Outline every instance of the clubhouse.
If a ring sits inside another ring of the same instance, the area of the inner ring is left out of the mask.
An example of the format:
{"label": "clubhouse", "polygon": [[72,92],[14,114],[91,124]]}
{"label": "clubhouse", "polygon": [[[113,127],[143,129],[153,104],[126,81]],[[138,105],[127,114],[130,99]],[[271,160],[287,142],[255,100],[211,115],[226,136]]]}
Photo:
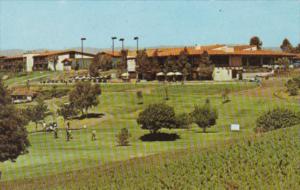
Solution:
{"label": "clubhouse", "polygon": [[[164,48],[150,49],[146,49],[147,56],[151,61],[155,56],[160,64],[165,64],[166,60],[171,57],[175,60],[177,60],[181,52],[186,48],[188,56],[188,62],[192,65],[201,59],[201,55],[206,51],[209,56],[211,63],[214,67],[212,75],[212,79],[218,81],[241,79],[247,78],[247,76],[258,75],[260,74],[265,75],[272,74],[272,69],[276,64],[276,59],[285,57],[292,61],[296,54],[286,53],[281,51],[265,50],[258,50],[256,46],[248,45],[232,45],[234,46],[217,44],[215,45],[185,47]],[[127,51],[127,69],[129,76],[135,77],[136,67],[136,51]],[[194,68],[190,80],[195,80],[199,79],[198,68]],[[116,58],[121,57],[121,52],[106,52],[108,54]],[[257,74],[247,74],[256,69],[256,73]],[[178,71],[172,71],[173,75]],[[158,73],[166,75],[169,73],[162,73]],[[155,76],[151,76],[150,78],[155,78]],[[257,73],[258,69],[261,73]]]}

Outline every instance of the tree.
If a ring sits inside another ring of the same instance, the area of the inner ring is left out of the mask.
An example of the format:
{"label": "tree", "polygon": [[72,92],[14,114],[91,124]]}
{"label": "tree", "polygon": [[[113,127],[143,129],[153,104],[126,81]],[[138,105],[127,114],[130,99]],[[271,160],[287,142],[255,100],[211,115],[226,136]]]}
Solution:
{"label": "tree", "polygon": [[207,51],[204,51],[201,55],[201,57],[198,64],[198,69],[197,67],[198,73],[200,78],[209,79],[213,78],[212,77],[213,70],[214,68],[212,64],[211,66],[212,61],[211,63],[210,57]]}
{"label": "tree", "polygon": [[294,48],[293,49],[292,53],[300,53],[300,43]]}
{"label": "tree", "polygon": [[[28,153],[27,149],[30,144],[27,136],[27,132],[25,126],[28,122],[28,121],[21,110],[16,109],[10,100],[9,93],[7,89],[0,78],[0,162],[3,162],[9,160],[14,162],[18,157],[20,155]],[[0,172],[0,180],[1,178],[1,170]]]}
{"label": "tree", "polygon": [[162,72],[163,70],[164,65],[162,64],[160,64],[158,56],[158,50],[156,49],[153,53],[152,60],[151,58],[151,63],[152,73],[155,74],[159,72]]}
{"label": "tree", "polygon": [[95,77],[99,76],[99,69],[101,69],[103,71],[107,71],[111,69],[112,69],[112,57],[109,55],[101,52],[97,54],[96,54],[94,58],[92,63],[90,64],[89,69],[90,76]]}
{"label": "tree", "polygon": [[178,65],[183,75],[183,83],[186,79],[188,75],[189,76],[190,75],[192,71],[192,67],[188,60],[188,52],[186,47],[185,46],[184,50],[181,51],[178,58]]}
{"label": "tree", "polygon": [[49,59],[49,61],[53,63],[53,67],[54,71],[56,71],[56,67],[58,62],[58,56],[51,56]]}
{"label": "tree", "polygon": [[45,119],[45,117],[49,114],[48,111],[48,106],[47,106],[42,98],[38,97],[37,100],[37,105],[31,106],[32,107],[27,107],[26,111],[28,119],[36,124],[36,130],[37,132],[38,125],[41,121]]}
{"label": "tree", "polygon": [[127,128],[122,128],[119,134],[116,135],[116,138],[118,145],[123,146],[128,146],[129,144],[129,139],[131,136],[131,135],[128,130]]}
{"label": "tree", "polygon": [[250,45],[255,45],[259,51],[262,47],[263,43],[260,39],[259,37],[255,36],[253,36],[250,40]]}
{"label": "tree", "polygon": [[211,107],[209,102],[206,102],[203,106],[195,105],[193,112],[191,114],[195,123],[199,126],[198,127],[202,128],[204,133],[206,132],[206,128],[208,128],[216,124],[216,120],[218,119],[218,115],[217,110]]}
{"label": "tree", "polygon": [[284,69],[287,70],[289,69],[290,60],[286,57],[281,57],[283,58],[277,58],[279,59],[275,60],[275,64],[284,66]]}
{"label": "tree", "polygon": [[122,74],[122,73],[127,71],[127,57],[128,51],[126,50],[121,50],[120,55],[121,53],[121,57],[120,61],[116,64],[117,71],[119,75]]}
{"label": "tree", "polygon": [[98,97],[100,94],[101,96],[101,89],[99,85],[97,84],[92,85],[90,82],[77,82],[74,89],[70,91],[69,96],[69,102],[77,109],[81,111],[82,115],[84,115],[84,110],[87,114],[89,108],[94,107],[92,106],[97,106],[99,102]]}
{"label": "tree", "polygon": [[140,78],[144,79],[145,75],[144,77],[145,74],[148,79],[149,77],[148,75],[152,73],[151,71],[152,71],[151,67],[152,67],[149,60],[146,50],[147,49],[143,49],[145,50],[137,51],[136,64],[136,69],[138,76],[140,73],[142,77]]}
{"label": "tree", "polygon": [[72,117],[77,115],[78,114],[78,110],[71,104],[63,104],[57,112],[58,112],[58,115],[62,116],[64,119],[64,123],[65,121],[65,120],[69,120]]}
{"label": "tree", "polygon": [[168,57],[165,61],[164,68],[164,72],[166,73],[170,72],[174,72],[178,70],[177,64],[175,58],[172,56],[168,56]]}
{"label": "tree", "polygon": [[286,37],[283,41],[281,46],[280,47],[282,51],[287,52],[292,52],[293,51],[293,47],[289,40],[288,40]]}
{"label": "tree", "polygon": [[150,133],[156,133],[162,128],[167,128],[169,129],[176,128],[176,120],[175,115],[174,108],[162,103],[158,104],[151,104],[144,110],[138,115],[137,122],[142,127],[140,128],[150,130]]}

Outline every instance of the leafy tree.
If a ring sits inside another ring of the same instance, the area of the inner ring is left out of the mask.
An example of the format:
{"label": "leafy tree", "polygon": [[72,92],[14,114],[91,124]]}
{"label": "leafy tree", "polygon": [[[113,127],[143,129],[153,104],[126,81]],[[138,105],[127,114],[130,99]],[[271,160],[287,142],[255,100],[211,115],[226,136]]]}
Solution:
{"label": "leafy tree", "polygon": [[166,104],[161,103],[159,104],[151,104],[144,110],[138,115],[137,122],[142,127],[140,128],[150,130],[151,133],[157,133],[158,130],[162,128],[167,128],[169,129],[176,128],[176,121],[174,109]]}
{"label": "leafy tree", "polygon": [[216,124],[216,120],[218,119],[218,115],[217,110],[211,107],[209,102],[208,102],[203,105],[204,106],[195,105],[193,112],[191,114],[195,123],[201,128],[202,128],[204,133],[206,132],[206,128],[208,128]]}
{"label": "leafy tree", "polygon": [[77,82],[74,89],[70,91],[69,96],[69,102],[77,109],[81,111],[82,115],[84,115],[84,110],[87,114],[89,108],[94,107],[92,106],[97,106],[99,102],[98,97],[100,94],[101,96],[101,90],[99,85],[97,84],[92,85],[90,82]]}
{"label": "leafy tree", "polygon": [[255,36],[253,36],[250,40],[250,45],[255,45],[259,51],[262,47],[263,43],[260,39],[259,37]]}
{"label": "leafy tree", "polygon": [[174,72],[178,70],[178,68],[176,62],[176,61],[173,56],[168,56],[168,57],[165,62],[164,69],[164,71],[165,73],[170,72]]}
{"label": "leafy tree", "polygon": [[153,54],[152,58],[150,62],[151,62],[151,65],[152,73],[155,74],[159,72],[162,72],[163,70],[164,65],[162,64],[160,64],[158,54],[158,50],[156,49],[153,53]]}
{"label": "leafy tree", "polygon": [[270,110],[264,113],[257,119],[256,124],[256,131],[260,131],[264,132],[281,128],[291,127],[292,126],[300,123],[300,119],[298,115],[294,112],[288,109],[284,108],[276,108],[272,110]]}
{"label": "leafy tree", "polygon": [[289,40],[288,40],[286,37],[283,41],[281,46],[280,47],[282,51],[287,52],[292,52],[293,51],[293,47]]}
{"label": "leafy tree", "polygon": [[210,79],[212,78],[213,69],[214,69],[213,65],[211,65],[212,61],[211,63],[210,57],[207,51],[204,51],[202,54],[198,64],[198,68],[197,68],[199,76],[201,77],[199,78]]}
{"label": "leafy tree", "polygon": [[286,84],[287,90],[291,96],[295,96],[298,95],[298,91],[299,87],[296,81],[292,79],[291,79],[289,80],[288,80]]}
{"label": "leafy tree", "polygon": [[119,134],[116,135],[116,138],[118,145],[123,146],[128,146],[129,144],[129,139],[131,136],[131,135],[128,130],[127,128],[122,128]]}
{"label": "leafy tree", "polygon": [[284,58],[277,58],[279,59],[275,60],[275,64],[279,65],[283,65],[285,70],[288,70],[289,68],[290,60],[286,57],[282,57]]}
{"label": "leafy tree", "polygon": [[183,75],[183,81],[185,81],[187,77],[187,76],[191,75],[192,69],[192,67],[188,60],[188,52],[186,46],[183,51],[180,52],[178,59],[178,64],[181,71]]}
{"label": "leafy tree", "polygon": [[89,68],[89,72],[91,76],[95,77],[99,76],[99,69],[101,69],[103,71],[107,71],[111,69],[112,69],[112,57],[109,55],[101,52],[97,54],[96,54],[94,58],[92,63],[90,64]]}
{"label": "leafy tree", "polygon": [[99,75],[99,66],[97,62],[95,62],[95,59],[89,66],[89,75],[93,77],[98,77]]}
{"label": "leafy tree", "polygon": [[58,115],[62,116],[64,119],[64,123],[65,121],[65,120],[69,120],[72,117],[77,115],[78,114],[78,110],[71,104],[63,104],[57,112],[58,112]]}
{"label": "leafy tree", "polygon": [[26,111],[28,119],[35,123],[36,125],[36,130],[37,132],[38,124],[43,120],[44,120],[49,113],[48,107],[45,103],[43,99],[40,97],[38,97],[37,100],[37,105],[32,106],[28,107],[27,107]]}
{"label": "leafy tree", "polygon": [[121,57],[120,61],[116,64],[117,71],[119,75],[122,74],[122,73],[127,71],[127,57],[128,51],[126,50],[121,50],[120,55],[121,53]]}
{"label": "leafy tree", "polygon": [[[21,110],[16,109],[14,105],[11,103],[8,90],[4,85],[0,78],[0,162],[3,162],[9,160],[14,162],[18,157],[20,155],[27,153],[28,151],[27,149],[30,144],[27,136],[27,132],[25,126],[28,122],[28,121]],[[0,179],[1,177],[1,170],[0,172]]]}
{"label": "leafy tree", "polygon": [[300,53],[300,43],[294,48],[293,49],[292,53]]}
{"label": "leafy tree", "polygon": [[137,51],[136,64],[136,68],[137,74],[141,74],[142,75],[142,79],[144,79],[145,76],[144,76],[146,73],[146,77],[150,72],[151,75],[152,66],[150,62],[147,54],[146,49],[139,51]]}

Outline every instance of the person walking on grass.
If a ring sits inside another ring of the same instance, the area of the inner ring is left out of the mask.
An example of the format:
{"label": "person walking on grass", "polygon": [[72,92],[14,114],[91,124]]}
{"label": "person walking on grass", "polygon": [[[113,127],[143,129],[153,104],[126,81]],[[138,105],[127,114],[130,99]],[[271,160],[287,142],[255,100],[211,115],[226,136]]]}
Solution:
{"label": "person walking on grass", "polygon": [[67,141],[71,141],[69,140],[72,139],[70,125],[69,121],[67,124],[66,133],[66,137]]}

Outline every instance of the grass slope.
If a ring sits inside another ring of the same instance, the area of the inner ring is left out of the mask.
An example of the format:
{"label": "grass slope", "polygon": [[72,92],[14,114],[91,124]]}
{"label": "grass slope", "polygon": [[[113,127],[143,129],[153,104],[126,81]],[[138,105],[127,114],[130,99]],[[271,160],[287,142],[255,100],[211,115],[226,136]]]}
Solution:
{"label": "grass slope", "polygon": [[[32,145],[29,150],[29,154],[19,157],[16,163],[6,162],[1,164],[0,169],[3,173],[2,180],[17,180],[27,178],[32,178],[62,173],[70,171],[94,167],[112,162],[150,155],[158,153],[191,147],[199,147],[203,148],[215,143],[221,143],[230,139],[234,139],[239,138],[253,134],[253,128],[255,125],[255,119],[264,111],[273,107],[282,106],[289,107],[292,109],[299,110],[298,103],[293,101],[289,102],[268,97],[252,96],[247,96],[236,94],[244,90],[256,88],[254,85],[247,83],[233,83],[229,84],[169,85],[169,91],[170,100],[166,103],[175,107],[176,113],[185,112],[190,112],[193,108],[194,104],[203,104],[206,98],[210,98],[212,104],[218,108],[219,114],[219,118],[216,126],[208,130],[208,133],[203,134],[201,129],[194,125],[190,130],[165,130],[162,132],[171,133],[177,133],[181,138],[175,141],[151,142],[144,142],[139,139],[141,136],[148,133],[148,131],[143,130],[137,125],[136,120],[138,113],[151,103],[164,101],[164,91],[162,85],[157,85],[141,84],[137,85],[131,84],[116,84],[112,85],[108,84],[102,85],[103,94],[100,98],[100,104],[90,112],[106,114],[103,118],[94,118],[79,120],[71,120],[71,127],[80,128],[85,124],[88,128],[71,132],[75,138],[70,142],[66,142],[65,137],[64,124],[61,117],[53,116],[48,117],[46,121],[57,120],[61,129],[59,133],[60,138],[55,140],[52,133],[40,133],[30,134],[29,138]],[[132,135],[130,140],[131,146],[125,147],[120,147],[116,146],[115,136],[123,127],[127,127]],[[232,88],[232,93],[230,96],[231,102],[222,105],[221,93],[224,88]],[[53,113],[59,105],[67,100],[67,98],[60,98],[46,101]],[[241,132],[237,133],[233,133],[228,130],[231,123],[237,123],[241,124]],[[137,104],[136,90],[143,89],[144,105]],[[91,134],[92,130],[96,130],[97,134],[97,141],[91,141]],[[34,132],[34,124],[29,124],[28,129]]]}
{"label": "grass slope", "polygon": [[108,189],[214,189],[297,189],[300,185],[300,142],[299,138],[300,132],[300,126],[295,126],[290,128],[282,129],[264,134],[260,136],[253,136],[242,139],[229,141],[226,143],[212,145],[204,149],[191,149],[167,153],[141,158],[136,158],[131,160],[108,165],[96,168],[83,170],[59,175],[46,177],[34,180],[29,180],[7,183],[2,183],[4,189]]}

